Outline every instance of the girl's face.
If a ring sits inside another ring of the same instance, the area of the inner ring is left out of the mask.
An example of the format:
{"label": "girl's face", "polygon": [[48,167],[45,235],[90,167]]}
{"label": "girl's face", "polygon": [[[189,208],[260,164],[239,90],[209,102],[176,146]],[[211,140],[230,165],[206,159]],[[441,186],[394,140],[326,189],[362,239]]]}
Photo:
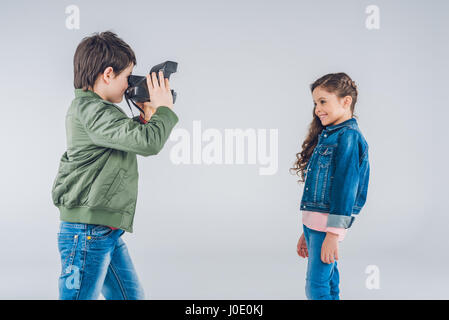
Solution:
{"label": "girl's face", "polygon": [[331,93],[320,87],[316,87],[312,93],[315,109],[314,111],[316,116],[320,119],[322,126],[328,126],[335,125],[345,121],[351,118],[352,114],[350,108],[352,101],[352,97],[348,96],[343,98],[339,98],[335,93]]}

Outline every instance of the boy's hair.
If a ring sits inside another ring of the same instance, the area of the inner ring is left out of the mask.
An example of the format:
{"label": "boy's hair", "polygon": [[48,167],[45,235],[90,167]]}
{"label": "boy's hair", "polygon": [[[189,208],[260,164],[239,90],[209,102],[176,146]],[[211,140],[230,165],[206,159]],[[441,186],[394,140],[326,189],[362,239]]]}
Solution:
{"label": "boy's hair", "polygon": [[85,37],[80,43],[77,48],[74,57],[74,86],[76,90],[81,88],[85,91],[93,87],[98,75],[103,73],[108,66],[112,67],[115,75],[119,74],[132,63],[136,66],[136,58],[134,53],[128,44],[127,44],[114,33],[110,31],[95,33],[89,37]]}

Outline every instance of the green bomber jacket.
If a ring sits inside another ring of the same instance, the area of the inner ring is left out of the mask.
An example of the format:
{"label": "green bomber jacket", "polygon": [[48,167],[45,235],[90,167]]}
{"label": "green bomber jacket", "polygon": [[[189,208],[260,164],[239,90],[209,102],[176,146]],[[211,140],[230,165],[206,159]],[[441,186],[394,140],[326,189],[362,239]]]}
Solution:
{"label": "green bomber jacket", "polygon": [[178,119],[177,115],[169,108],[165,106],[159,106],[148,122],[144,124],[139,121],[139,115],[130,119],[121,108],[110,102],[103,99],[94,92],[89,90],[75,89],[75,97],[68,110],[65,121],[66,129],[67,149],[61,157],[57,174],[52,187],[52,197],[54,205],[59,209],[61,221],[104,225],[122,229],[128,232],[133,233],[133,223],[136,206],[138,190],[138,179],[137,154],[145,157],[158,154],[163,147]]}

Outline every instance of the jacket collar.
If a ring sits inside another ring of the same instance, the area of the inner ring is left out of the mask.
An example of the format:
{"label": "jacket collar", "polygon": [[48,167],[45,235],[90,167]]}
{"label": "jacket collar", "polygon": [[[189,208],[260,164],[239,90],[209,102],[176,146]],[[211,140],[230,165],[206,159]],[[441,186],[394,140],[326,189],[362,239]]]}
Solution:
{"label": "jacket collar", "polygon": [[357,122],[356,118],[353,117],[341,123],[334,125],[330,126],[326,126],[324,130],[325,131],[329,132],[346,126],[353,127],[353,128],[357,127]]}
{"label": "jacket collar", "polygon": [[94,92],[90,90],[85,91],[82,89],[75,89],[75,96],[76,98],[81,97],[89,97],[102,99],[99,95]]}

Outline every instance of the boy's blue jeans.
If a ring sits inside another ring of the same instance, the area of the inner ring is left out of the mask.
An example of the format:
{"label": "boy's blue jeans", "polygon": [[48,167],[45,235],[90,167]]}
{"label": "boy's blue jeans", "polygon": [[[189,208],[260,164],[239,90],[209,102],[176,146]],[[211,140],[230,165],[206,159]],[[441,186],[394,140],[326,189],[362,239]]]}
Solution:
{"label": "boy's blue jeans", "polygon": [[59,279],[59,300],[88,300],[97,299],[101,291],[106,300],[132,300],[145,299],[143,289],[139,281],[125,243],[121,237],[125,231],[120,229],[113,230],[106,226],[81,223],[73,223],[61,221],[58,236],[58,248],[61,258],[62,269]]}
{"label": "boy's blue jeans", "polygon": [[339,300],[339,273],[337,267],[337,262],[335,259],[334,263],[328,264],[322,262],[321,257],[321,250],[323,241],[326,236],[326,232],[317,231],[309,228],[303,224],[304,236],[306,241],[308,252],[308,260],[305,291],[306,295],[309,300]]}

